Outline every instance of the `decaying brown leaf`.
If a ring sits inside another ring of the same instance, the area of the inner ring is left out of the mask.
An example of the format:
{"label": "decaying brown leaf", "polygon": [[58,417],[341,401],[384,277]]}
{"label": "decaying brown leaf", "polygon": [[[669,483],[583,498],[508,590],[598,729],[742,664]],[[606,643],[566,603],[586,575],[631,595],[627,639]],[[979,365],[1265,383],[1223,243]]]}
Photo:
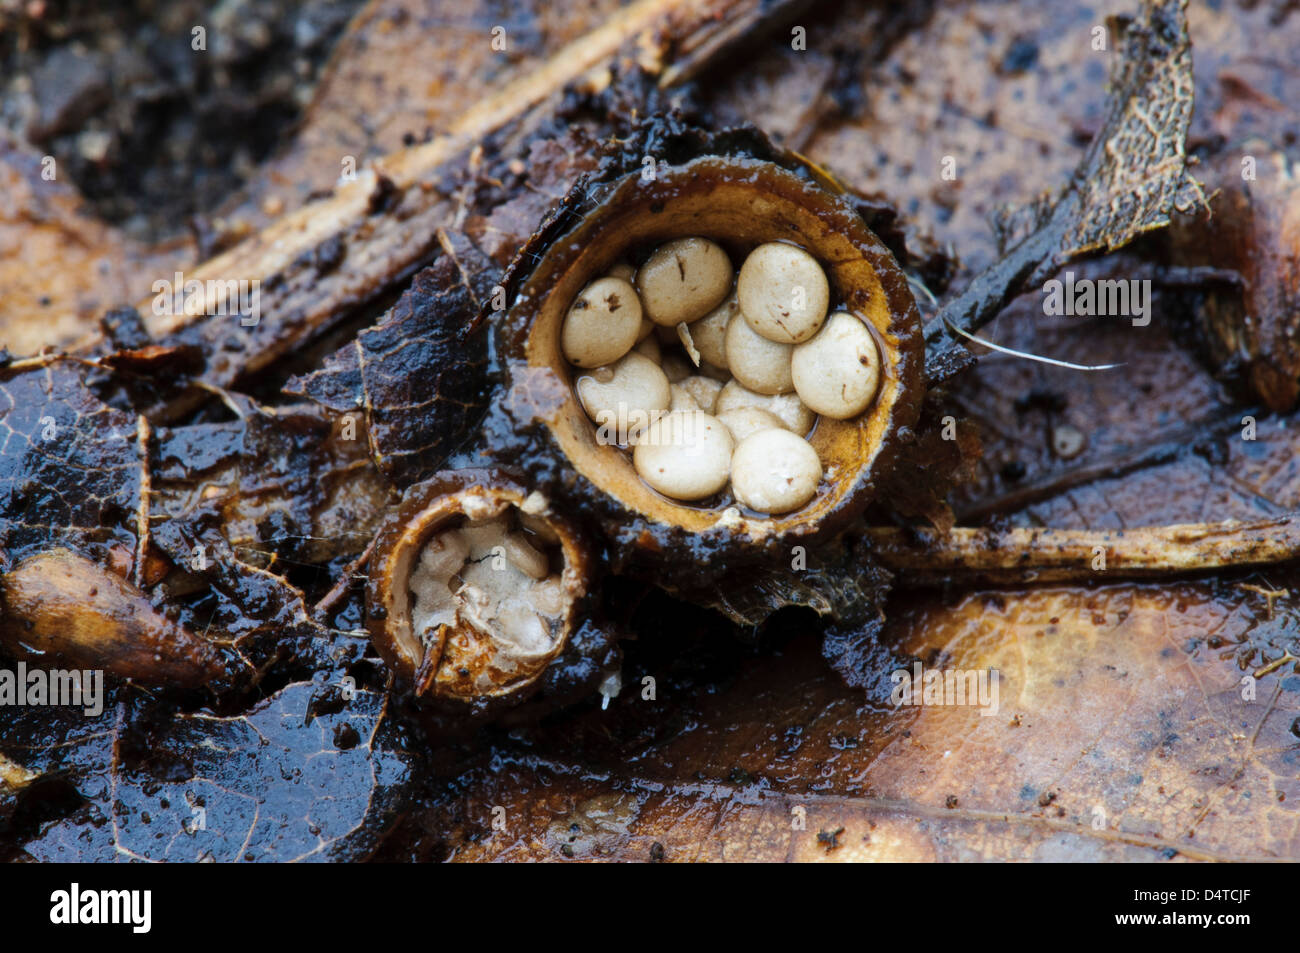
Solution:
{"label": "decaying brown leaf", "polygon": [[[100,861],[273,862],[342,860],[368,853],[384,830],[394,795],[407,780],[409,767],[395,737],[385,695],[360,689],[346,704],[322,704],[310,683],[291,683],[269,700],[239,715],[184,714],[160,720],[136,699],[97,721],[67,718],[59,743],[10,743],[11,750],[56,788],[73,785],[82,795],[72,813],[25,833],[24,859]],[[26,738],[41,736],[20,716],[14,726]]]}
{"label": "decaying brown leaf", "polygon": [[498,278],[494,268],[467,242],[458,255],[450,248],[450,238],[439,233],[449,247],[433,266],[415,277],[411,288],[375,328],[367,329],[306,378],[289,382],[284,391],[306,395],[337,415],[354,414],[362,420],[375,463],[388,478],[403,486],[436,469],[474,430],[486,408],[486,330],[478,320],[493,291],[486,282]]}
{"label": "decaying brown leaf", "polygon": [[[1223,605],[1208,585],[1015,590],[971,594],[951,608],[919,605],[895,615],[884,640],[918,661],[896,669],[998,673],[997,691],[982,705],[880,705],[826,682],[813,640],[798,639],[777,656],[754,660],[737,674],[738,690],[713,698],[685,697],[657,703],[687,708],[688,729],[636,751],[602,750],[581,721],[542,745],[473,770],[466,794],[449,794],[419,819],[432,847],[454,860],[937,860],[1233,860],[1293,858],[1297,850],[1296,692],[1277,671],[1256,681],[1249,666],[1278,655],[1296,618],[1268,617],[1261,607]],[[493,830],[491,805],[506,808],[505,830]],[[619,705],[648,708],[653,704],[633,698]]]}

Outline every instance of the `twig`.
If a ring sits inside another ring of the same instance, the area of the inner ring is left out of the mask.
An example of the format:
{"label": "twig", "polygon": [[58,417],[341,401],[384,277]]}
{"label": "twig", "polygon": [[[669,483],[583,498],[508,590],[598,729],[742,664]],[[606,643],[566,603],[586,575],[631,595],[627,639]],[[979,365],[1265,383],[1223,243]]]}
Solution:
{"label": "twig", "polygon": [[149,525],[150,499],[152,491],[152,477],[149,460],[149,444],[152,434],[152,429],[145,415],[139,414],[137,426],[137,444],[141,467],[137,516],[137,541],[133,575],[133,581],[137,587],[143,589],[145,582],[145,565],[149,544],[150,534]]}
{"label": "twig", "polygon": [[1231,412],[1228,418],[1217,420],[1201,420],[1176,428],[1163,437],[1142,446],[1120,447],[1100,458],[1072,468],[1049,473],[1034,481],[1024,483],[1001,495],[977,501],[956,511],[956,519],[965,524],[979,523],[998,513],[1020,510],[1032,504],[1101,479],[1115,479],[1137,471],[1169,462],[1195,450],[1196,446],[1206,438],[1219,437],[1241,428],[1240,417],[1263,415],[1263,408],[1256,407]]}
{"label": "twig", "polygon": [[881,527],[865,530],[874,557],[887,568],[898,573],[897,585],[924,586],[951,581],[1002,583],[1069,581],[1157,577],[1300,560],[1300,512],[1284,516],[1264,521],[1182,524],[1102,531],[1041,528],[986,529],[982,528],[954,528],[946,534]]}
{"label": "twig", "polygon": [[347,565],[334,585],[312,608],[311,615],[315,621],[323,623],[325,618],[333,609],[354,582],[354,574],[367,563],[373,551],[377,537],[373,537],[365,549],[359,556]]}

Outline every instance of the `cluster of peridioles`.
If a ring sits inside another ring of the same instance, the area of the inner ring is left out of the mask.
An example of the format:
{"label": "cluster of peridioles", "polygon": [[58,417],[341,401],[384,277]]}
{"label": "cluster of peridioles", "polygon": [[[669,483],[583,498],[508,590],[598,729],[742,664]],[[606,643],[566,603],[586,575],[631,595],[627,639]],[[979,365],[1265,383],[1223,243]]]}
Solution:
{"label": "cluster of peridioles", "polygon": [[841,420],[857,417],[871,404],[880,380],[880,356],[865,322],[847,311],[829,312],[830,288],[822,267],[809,252],[790,242],[768,242],[748,253],[737,275],[724,248],[703,237],[686,237],[659,245],[638,270],[622,263],[586,286],[569,307],[561,329],[561,351],[571,364],[586,371],[576,379],[576,392],[589,418],[603,426],[616,421],[617,443],[633,446],[632,459],[638,475],[655,490],[678,501],[709,499],[729,485],[736,501],[761,514],[794,512],[812,500],[823,477],[823,465],[807,438],[819,414]]}

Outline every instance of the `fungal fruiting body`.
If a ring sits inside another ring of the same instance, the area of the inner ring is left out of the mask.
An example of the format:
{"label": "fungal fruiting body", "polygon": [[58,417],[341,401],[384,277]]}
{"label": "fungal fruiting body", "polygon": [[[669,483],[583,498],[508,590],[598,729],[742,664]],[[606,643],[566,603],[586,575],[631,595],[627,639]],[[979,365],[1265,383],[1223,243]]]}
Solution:
{"label": "fungal fruiting body", "polygon": [[586,596],[588,583],[586,550],[573,528],[553,514],[541,494],[496,471],[467,470],[446,472],[414,488],[406,503],[382,533],[370,576],[371,629],[377,648],[411,684],[416,697],[475,701],[513,693],[535,681],[563,648],[577,618],[577,603]]}
{"label": "fungal fruiting body", "polygon": [[[512,305],[494,326],[507,387],[489,456],[527,471],[550,496],[602,532],[614,571],[651,566],[659,579],[717,555],[731,560],[768,559],[786,544],[813,543],[836,536],[863,512],[902,447],[899,435],[917,422],[923,390],[924,345],[919,314],[902,269],[836,185],[794,157],[758,158],[744,136],[727,136],[724,148],[742,150],[660,166],[650,182],[631,170],[569,193],[562,208],[521,252],[506,279],[516,290]],[[613,278],[634,289],[642,312],[639,329],[629,335],[630,320],[606,333],[591,322],[590,298]],[[736,454],[744,442],[775,427],[807,445],[795,452],[788,441],[759,443],[785,456],[763,473],[743,473],[756,456]],[[833,352],[844,332],[840,315],[859,326],[851,362]],[[596,347],[607,348],[605,364],[585,366]],[[827,387],[843,390],[839,404],[822,398]],[[810,452],[817,458],[816,479],[808,479]]]}
{"label": "fungal fruiting body", "polygon": [[637,440],[633,456],[636,469],[643,479],[658,491],[676,499],[695,500],[709,497],[720,491],[727,483],[730,472],[734,440],[727,428],[715,417],[700,409],[674,411],[655,420]]}
{"label": "fungal fruiting body", "polygon": [[816,453],[808,443],[784,429],[772,428],[754,432],[740,443],[733,456],[732,473],[733,491],[740,502],[754,510],[780,513],[798,508],[812,498],[822,477],[821,465]]}
{"label": "fungal fruiting body", "polygon": [[578,378],[576,388],[579,397],[592,420],[602,425],[613,424],[633,435],[648,426],[654,418],[668,409],[671,401],[670,383],[663,370],[650,359],[639,353],[628,353],[613,364],[596,368]]}
{"label": "fungal fruiting body", "polygon": [[731,290],[733,276],[731,263],[725,251],[716,243],[701,237],[688,237],[669,242],[657,248],[636,272],[636,284],[648,317],[657,325],[674,327],[699,320],[719,305]]}
{"label": "fungal fruiting body", "polygon": [[[847,311],[835,312],[828,321],[829,283],[820,263],[804,249],[786,242],[763,242],[748,253],[737,275],[724,248],[704,237],[685,237],[656,246],[629,282],[627,263],[588,284],[569,307],[561,328],[562,352],[577,373],[575,388],[584,411],[601,429],[602,440],[631,448],[635,473],[658,493],[683,502],[710,500],[730,487],[730,499],[714,499],[714,505],[728,506],[733,500],[761,515],[796,511],[813,499],[822,480],[821,463],[806,438],[820,414],[842,420],[858,416],[870,405],[879,384],[879,355],[871,333],[862,319]],[[675,327],[674,341],[666,345],[649,335],[653,350],[636,343],[643,314],[660,327]],[[785,436],[750,439],[773,428]],[[591,364],[592,354],[606,358],[602,367]],[[601,304],[614,296],[618,311]]]}
{"label": "fungal fruiting body", "polygon": [[469,696],[489,693],[499,684],[510,681],[554,655],[564,621],[565,598],[560,573],[551,571],[555,547],[519,523],[517,513],[503,512],[477,520],[466,517],[432,535],[425,545],[410,580],[413,635],[425,644],[442,642],[443,654],[435,676],[443,693]]}
{"label": "fungal fruiting body", "polygon": [[879,359],[874,340],[860,320],[846,312],[837,312],[813,338],[793,348],[791,371],[793,386],[805,405],[817,413],[839,419],[850,418],[864,411],[874,396],[879,382]]}

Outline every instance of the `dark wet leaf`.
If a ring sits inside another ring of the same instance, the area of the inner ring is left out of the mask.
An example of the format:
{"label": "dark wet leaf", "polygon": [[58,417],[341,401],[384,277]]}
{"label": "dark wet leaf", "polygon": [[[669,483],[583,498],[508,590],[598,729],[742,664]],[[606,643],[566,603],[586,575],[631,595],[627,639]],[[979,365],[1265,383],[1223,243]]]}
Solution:
{"label": "dark wet leaf", "polygon": [[152,513],[156,520],[180,520],[216,526],[246,562],[260,566],[315,563],[364,549],[387,505],[389,489],[369,464],[363,424],[358,423],[354,432],[335,426],[315,404],[269,408],[238,394],[228,393],[222,398],[239,413],[237,421],[159,429],[155,436]]}
{"label": "dark wet leaf", "polygon": [[410,777],[398,732],[390,724],[385,695],[360,689],[335,712],[312,707],[313,685],[295,682],[243,715],[228,718],[184,713],[158,726],[126,718],[127,702],[93,720],[71,715],[57,742],[24,744],[23,738],[44,734],[32,721],[49,717],[48,711],[17,716],[0,744],[15,760],[46,776],[64,776],[83,801],[69,816],[48,822],[22,845],[28,858],[64,861],[322,861],[355,859],[371,852],[390,820],[395,800]]}
{"label": "dark wet leaf", "polygon": [[58,544],[96,548],[102,553],[115,545],[133,549],[135,520],[139,507],[144,463],[138,443],[138,416],[105,406],[88,387],[86,378],[92,370],[70,359],[55,357],[24,369],[0,371],[0,510],[6,517],[0,524],[0,545],[13,561],[29,550]]}
{"label": "dark wet leaf", "polygon": [[381,321],[326,360],[322,369],[290,382],[285,392],[307,396],[336,414],[362,413],[374,461],[383,473],[399,485],[409,485],[434,471],[469,435],[482,416],[486,394],[486,336],[477,319],[490,302],[497,269],[461,238],[455,243],[444,235],[445,253],[431,267],[415,275],[411,286]]}
{"label": "dark wet leaf", "polygon": [[[225,648],[253,681],[274,661],[321,657],[348,644],[343,654],[356,655],[358,639],[325,628],[310,618],[303,591],[278,574],[277,559],[310,553],[323,525],[318,512],[339,499],[329,494],[336,472],[357,480],[365,477],[346,467],[348,452],[330,445],[328,425],[313,413],[267,413],[245,398],[227,395],[242,416],[239,422],[165,434],[157,448],[141,418],[105,405],[90,388],[89,381],[107,372],[74,359],[55,356],[12,367],[0,381],[0,424],[5,438],[0,449],[0,504],[8,517],[0,523],[0,545],[9,568],[36,552],[70,548],[147,589],[161,580],[160,595],[172,598],[167,613],[185,628]],[[363,515],[351,528],[362,535],[378,509],[357,504],[368,496],[355,492],[352,508],[333,517]],[[364,546],[364,536],[349,540],[341,531],[331,545],[353,553]],[[183,598],[197,587],[211,590],[199,601]],[[228,485],[219,490],[219,473]]]}

